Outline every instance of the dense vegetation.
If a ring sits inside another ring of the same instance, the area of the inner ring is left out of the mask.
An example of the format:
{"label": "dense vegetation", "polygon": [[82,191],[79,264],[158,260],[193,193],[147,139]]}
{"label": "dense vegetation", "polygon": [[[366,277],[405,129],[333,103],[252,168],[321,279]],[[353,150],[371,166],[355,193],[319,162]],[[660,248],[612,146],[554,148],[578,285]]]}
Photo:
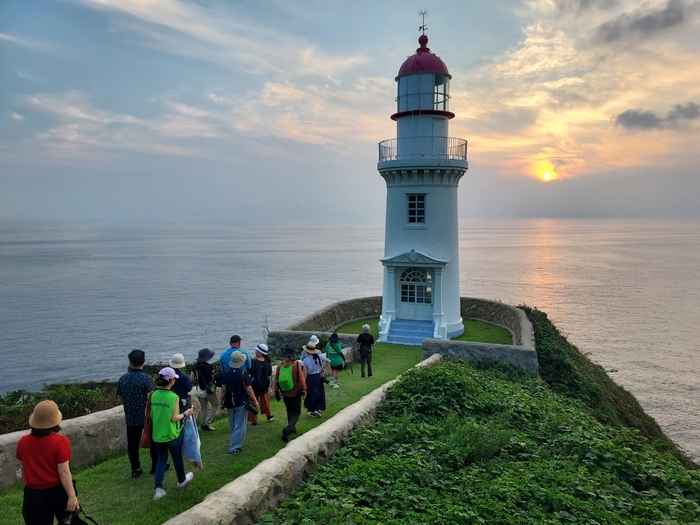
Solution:
{"label": "dense vegetation", "polygon": [[654,419],[646,414],[634,396],[613,381],[601,366],[592,362],[572,345],[549,320],[544,312],[525,306],[520,306],[525,312],[533,325],[541,377],[553,391],[570,398],[581,400],[589,408],[596,419],[604,424],[627,427],[636,429],[654,445],[658,450],[671,452],[688,468],[697,468],[670,439],[666,437]]}
{"label": "dense vegetation", "polygon": [[28,418],[37,402],[47,399],[53,399],[59,406],[64,419],[83,416],[96,411],[108,409],[121,404],[121,400],[116,394],[116,383],[112,382],[86,382],[88,383],[44,385],[40,392],[32,392],[25,390],[17,390],[0,397],[0,434],[28,429]]}
{"label": "dense vegetation", "polygon": [[532,524],[553,523],[618,524],[675,524],[700,522],[700,474],[687,468],[697,468],[663,433],[630,393],[614,383],[602,368],[583,356],[539,310],[521,306],[533,324],[542,382],[528,376],[518,368],[497,361],[474,363],[447,360],[437,366],[409,371],[389,392],[379,411],[377,423],[360,431],[276,512],[263,515],[261,523],[346,525],[351,524]]}
{"label": "dense vegetation", "polygon": [[380,407],[377,423],[357,432],[344,448],[324,466],[277,512],[264,515],[262,523],[343,525],[354,524],[522,524],[563,523],[607,524],[700,523],[700,475],[686,469],[670,454],[657,452],[636,430],[599,423],[582,403],[553,392],[545,382],[539,381],[508,364],[497,362],[470,363],[445,360],[440,365],[412,370],[387,392],[387,398]]}

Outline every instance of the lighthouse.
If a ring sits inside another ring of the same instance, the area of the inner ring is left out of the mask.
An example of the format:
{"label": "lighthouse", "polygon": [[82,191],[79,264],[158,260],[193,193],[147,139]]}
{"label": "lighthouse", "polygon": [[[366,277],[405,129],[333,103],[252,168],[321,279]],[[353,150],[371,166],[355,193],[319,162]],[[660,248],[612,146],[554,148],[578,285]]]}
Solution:
{"label": "lighthouse", "polygon": [[449,109],[451,76],[445,63],[428,48],[428,39],[424,29],[418,40],[420,48],[402,64],[395,79],[397,83],[396,111],[390,118],[396,122],[396,137],[379,143],[378,171],[385,181],[387,190],[384,259],[382,312],[379,325],[379,341],[420,345],[425,338],[448,339],[462,334],[464,329],[460,308],[458,206],[458,183],[468,168],[466,140],[449,136],[449,121],[456,116]]}

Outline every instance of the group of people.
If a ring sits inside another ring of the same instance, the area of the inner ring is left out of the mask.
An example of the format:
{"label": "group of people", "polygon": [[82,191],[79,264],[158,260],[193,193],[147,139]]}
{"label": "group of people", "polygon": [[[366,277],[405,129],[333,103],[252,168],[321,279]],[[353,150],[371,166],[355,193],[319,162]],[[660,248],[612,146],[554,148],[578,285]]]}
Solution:
{"label": "group of people", "polygon": [[[185,470],[182,452],[182,424],[194,411],[191,401],[191,393],[194,388],[201,405],[199,417],[202,431],[215,431],[212,423],[218,409],[227,408],[230,434],[228,454],[241,453],[246,434],[247,422],[258,427],[258,413],[266,416],[268,422],[274,419],[270,405],[270,389],[278,401],[283,399],[287,415],[287,424],[282,431],[282,439],[285,443],[296,430],[296,425],[301,415],[302,398],[309,417],[318,418],[326,408],[324,382],[338,389],[339,372],[347,366],[338,334],[333,333],[322,354],[319,348],[319,339],[314,334],[304,346],[299,360],[292,345],[288,345],[282,351],[283,360],[279,363],[274,378],[267,345],[261,343],[256,347],[254,360],[241,349],[241,338],[237,335],[230,337],[230,347],[220,356],[221,374],[211,363],[215,353],[207,348],[200,350],[190,376],[181,371],[186,365],[184,356],[178,353],[159,371],[155,380],[144,370],[145,354],[141,349],[128,353],[129,369],[119,380],[116,393],[122,398],[126,426],[127,450],[133,480],[143,474],[140,461],[140,447],[147,416],[152,430],[152,445],[149,450],[151,461],[150,473],[154,476],[154,501],[167,495],[163,483],[171,458],[177,477],[177,489],[183,489],[192,481],[194,474]],[[62,415],[54,401],[46,400],[37,404],[29,418],[30,434],[22,437],[17,446],[16,456],[22,463],[24,483],[23,518],[28,525],[52,524],[55,516],[59,521],[80,508],[69,466],[70,443],[67,437],[59,434]],[[361,378],[365,378],[365,363],[368,377],[372,377],[371,356],[374,339],[367,324],[355,343],[361,359]]]}

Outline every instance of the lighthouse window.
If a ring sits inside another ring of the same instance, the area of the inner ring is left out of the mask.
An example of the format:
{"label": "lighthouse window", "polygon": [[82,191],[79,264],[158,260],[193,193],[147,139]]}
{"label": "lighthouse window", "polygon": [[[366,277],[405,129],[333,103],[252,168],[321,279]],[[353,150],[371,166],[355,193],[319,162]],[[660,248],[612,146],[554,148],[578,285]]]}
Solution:
{"label": "lighthouse window", "polygon": [[435,76],[434,107],[435,110],[444,111],[448,111],[449,107],[449,77],[445,75],[437,74]]}
{"label": "lighthouse window", "polygon": [[407,194],[408,202],[408,223],[425,223],[425,194]]}

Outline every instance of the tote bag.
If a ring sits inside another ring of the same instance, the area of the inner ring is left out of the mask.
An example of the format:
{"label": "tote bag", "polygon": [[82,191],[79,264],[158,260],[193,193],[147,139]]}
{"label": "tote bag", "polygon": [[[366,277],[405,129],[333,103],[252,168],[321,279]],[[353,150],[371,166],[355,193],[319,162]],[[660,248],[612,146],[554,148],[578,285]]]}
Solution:
{"label": "tote bag", "polygon": [[142,449],[143,448],[150,449],[152,446],[152,422],[150,418],[150,408],[152,391],[148,396],[147,400],[145,416],[144,417],[144,422],[140,445]]}

